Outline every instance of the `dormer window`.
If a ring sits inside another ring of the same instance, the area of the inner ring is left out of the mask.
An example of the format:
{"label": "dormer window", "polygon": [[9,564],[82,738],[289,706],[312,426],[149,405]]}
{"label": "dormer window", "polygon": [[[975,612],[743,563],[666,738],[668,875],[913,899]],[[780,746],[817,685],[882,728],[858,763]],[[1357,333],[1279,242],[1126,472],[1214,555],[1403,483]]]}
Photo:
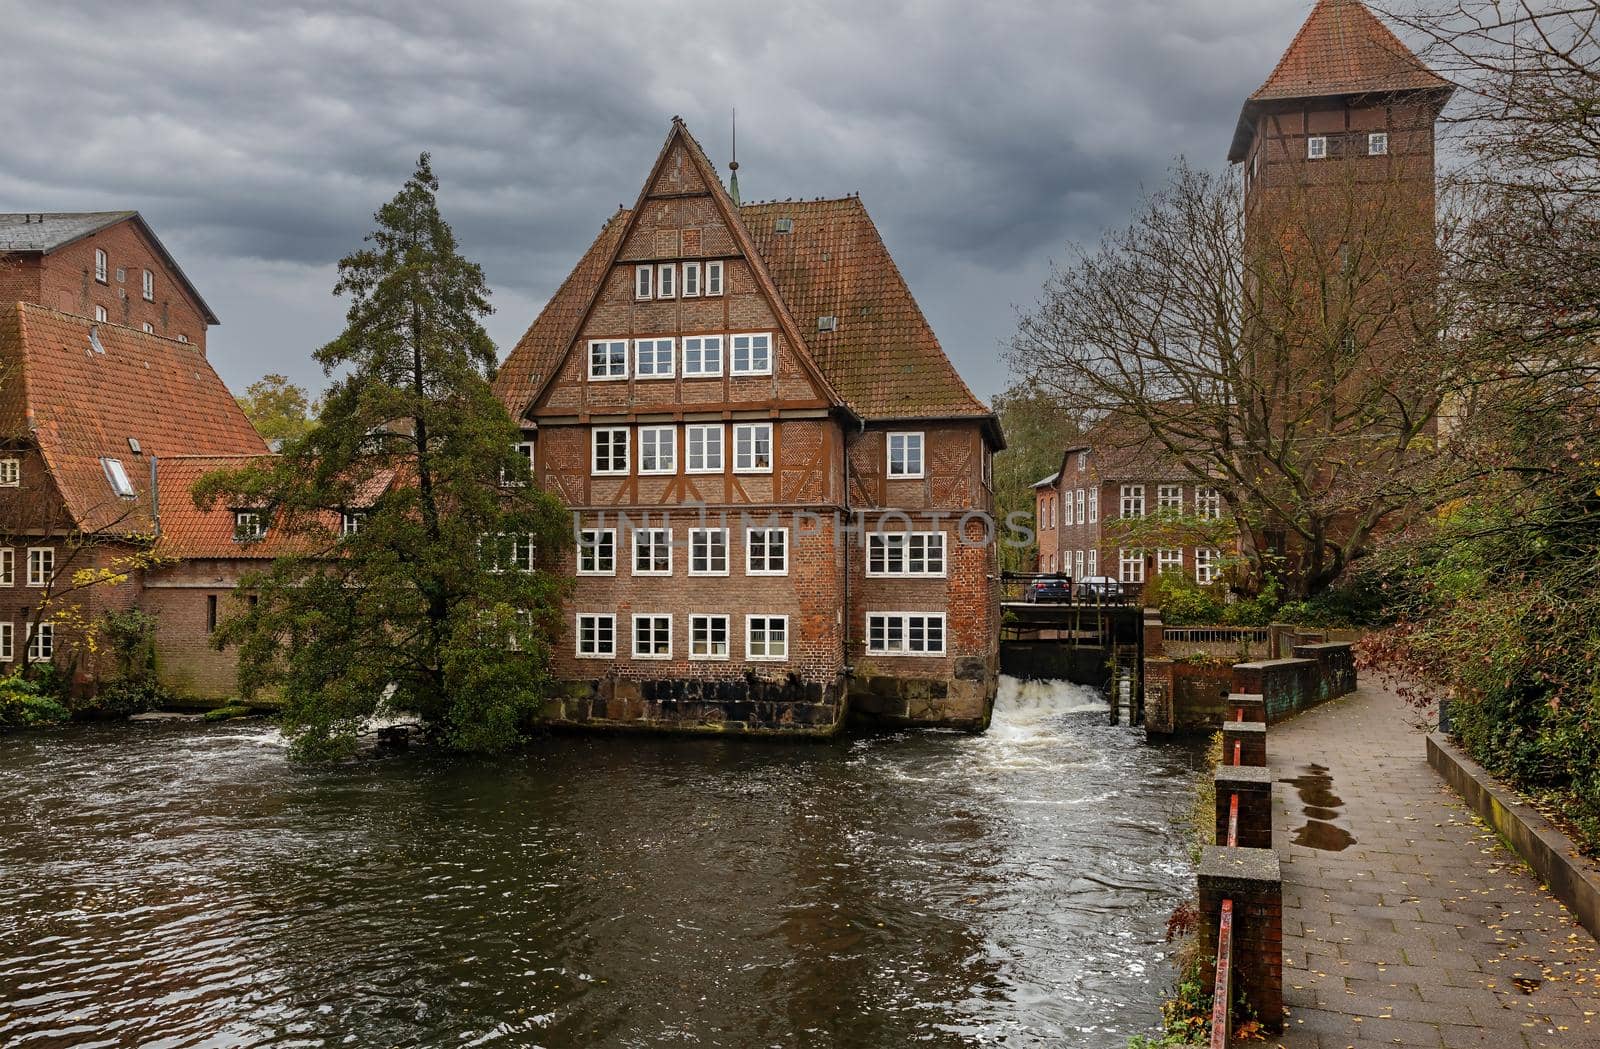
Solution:
{"label": "dormer window", "polygon": [[142,325],[143,332],[147,334],[154,334],[154,326],[149,322],[144,322]]}
{"label": "dormer window", "polygon": [[257,541],[265,537],[266,531],[266,526],[264,518],[261,512],[254,510],[235,510],[234,541],[239,542]]}
{"label": "dormer window", "polygon": [[142,445],[135,437],[129,436],[127,440],[130,450],[135,455],[142,455]]}
{"label": "dormer window", "polygon": [[97,304],[94,308],[94,318],[97,323],[106,323],[108,320],[108,313],[105,307]]}
{"label": "dormer window", "polygon": [[720,261],[710,261],[705,264],[705,288],[704,292],[706,296],[721,296],[724,292],[724,263]]}
{"label": "dormer window", "polygon": [[368,514],[367,510],[355,510],[342,512],[341,527],[340,532],[341,536],[349,536],[359,532]]}
{"label": "dormer window", "polygon": [[95,249],[94,256],[94,277],[97,282],[108,283],[108,260],[107,253],[102,249]]}
{"label": "dormer window", "polygon": [[179,333],[176,338],[176,341],[181,344],[187,344],[189,341],[188,337],[184,334]]}
{"label": "dormer window", "polygon": [[786,217],[775,219],[774,232],[777,234],[789,234],[793,232],[793,219]]}
{"label": "dormer window", "polygon": [[1368,134],[1368,154],[1374,156],[1387,155],[1389,151],[1389,135],[1385,132]]}
{"label": "dormer window", "polygon": [[1307,139],[1307,158],[1313,160],[1325,159],[1327,155],[1328,143],[1326,136],[1314,136]]}
{"label": "dormer window", "polygon": [[109,484],[117,496],[123,498],[131,498],[135,496],[136,492],[126,471],[120,459],[106,457],[100,460]]}
{"label": "dormer window", "polygon": [[636,266],[635,283],[635,300],[649,300],[653,298],[653,284],[654,268],[649,264]]}
{"label": "dormer window", "polygon": [[145,301],[154,301],[155,276],[152,271],[145,269],[142,273],[142,294]]}

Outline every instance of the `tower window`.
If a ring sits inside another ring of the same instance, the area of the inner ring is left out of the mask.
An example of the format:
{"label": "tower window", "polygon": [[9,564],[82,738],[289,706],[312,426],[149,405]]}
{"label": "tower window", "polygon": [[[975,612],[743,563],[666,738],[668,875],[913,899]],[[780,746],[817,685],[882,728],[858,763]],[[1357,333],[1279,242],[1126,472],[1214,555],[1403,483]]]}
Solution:
{"label": "tower window", "polygon": [[1313,136],[1308,139],[1307,146],[1307,159],[1323,159],[1327,157],[1328,142],[1326,136]]}
{"label": "tower window", "polygon": [[1368,154],[1374,156],[1387,155],[1389,151],[1389,135],[1385,132],[1368,134]]}
{"label": "tower window", "polygon": [[95,280],[101,283],[107,283],[108,273],[108,260],[107,253],[102,249],[95,249],[94,256],[94,274]]}

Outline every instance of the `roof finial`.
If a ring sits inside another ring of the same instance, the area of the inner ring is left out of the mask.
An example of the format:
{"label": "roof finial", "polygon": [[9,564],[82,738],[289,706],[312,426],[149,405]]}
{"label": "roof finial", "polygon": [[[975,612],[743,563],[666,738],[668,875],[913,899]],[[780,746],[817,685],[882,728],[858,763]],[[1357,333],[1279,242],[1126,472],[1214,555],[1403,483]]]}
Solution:
{"label": "roof finial", "polygon": [[732,157],[729,167],[731,173],[730,177],[729,194],[732,201],[737,207],[741,204],[739,187],[738,183],[737,134],[736,107],[730,111],[732,115]]}

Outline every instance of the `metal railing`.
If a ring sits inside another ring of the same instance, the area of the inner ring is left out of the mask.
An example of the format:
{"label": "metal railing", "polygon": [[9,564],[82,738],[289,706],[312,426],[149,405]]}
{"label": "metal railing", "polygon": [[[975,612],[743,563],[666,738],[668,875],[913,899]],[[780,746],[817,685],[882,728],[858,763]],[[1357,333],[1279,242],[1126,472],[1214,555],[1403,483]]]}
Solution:
{"label": "metal railing", "polygon": [[1140,583],[1119,583],[1117,594],[1107,595],[1080,587],[1078,578],[1066,573],[1023,573],[1006,571],[1000,576],[1000,593],[1002,602],[1025,602],[1031,585],[1037,580],[1063,584],[1068,593],[1057,596],[1053,595],[1047,600],[1052,604],[1082,605],[1088,607],[1102,606],[1123,607],[1141,603],[1144,586]]}
{"label": "metal railing", "polygon": [[[1227,898],[1221,902],[1217,940],[1216,977],[1214,982],[1211,1036],[1210,1043],[1211,1049],[1227,1049],[1231,1028],[1232,972],[1231,960],[1233,929],[1233,899]],[[1230,849],[1238,846],[1240,797],[1236,790],[1230,797],[1226,844]],[[1242,743],[1236,740],[1228,764],[1238,768],[1242,763]],[[1244,714],[1242,708],[1236,708],[1234,720],[1242,723]]]}
{"label": "metal railing", "polygon": [[1167,627],[1163,629],[1164,652],[1169,656],[1178,657],[1190,655],[1249,656],[1253,653],[1266,654],[1270,649],[1271,631],[1266,627],[1205,626],[1201,627]]}

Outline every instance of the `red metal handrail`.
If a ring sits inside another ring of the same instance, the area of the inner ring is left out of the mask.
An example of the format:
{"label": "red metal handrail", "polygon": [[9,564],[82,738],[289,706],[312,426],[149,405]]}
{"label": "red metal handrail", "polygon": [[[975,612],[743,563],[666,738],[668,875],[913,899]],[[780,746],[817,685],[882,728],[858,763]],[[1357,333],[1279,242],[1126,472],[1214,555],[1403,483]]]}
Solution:
{"label": "red metal handrail", "polygon": [[1235,792],[1231,797],[1227,838],[1226,845],[1231,848],[1237,847],[1238,841],[1239,807],[1240,809],[1239,795]]}
{"label": "red metal handrail", "polygon": [[1242,765],[1242,741],[1235,741],[1234,745],[1233,754],[1232,765],[1238,767]]}
{"label": "red metal handrail", "polygon": [[1226,899],[1222,901],[1219,925],[1210,1046],[1214,1049],[1227,1049],[1230,1031],[1231,975],[1231,945],[1233,929],[1233,901]]}

